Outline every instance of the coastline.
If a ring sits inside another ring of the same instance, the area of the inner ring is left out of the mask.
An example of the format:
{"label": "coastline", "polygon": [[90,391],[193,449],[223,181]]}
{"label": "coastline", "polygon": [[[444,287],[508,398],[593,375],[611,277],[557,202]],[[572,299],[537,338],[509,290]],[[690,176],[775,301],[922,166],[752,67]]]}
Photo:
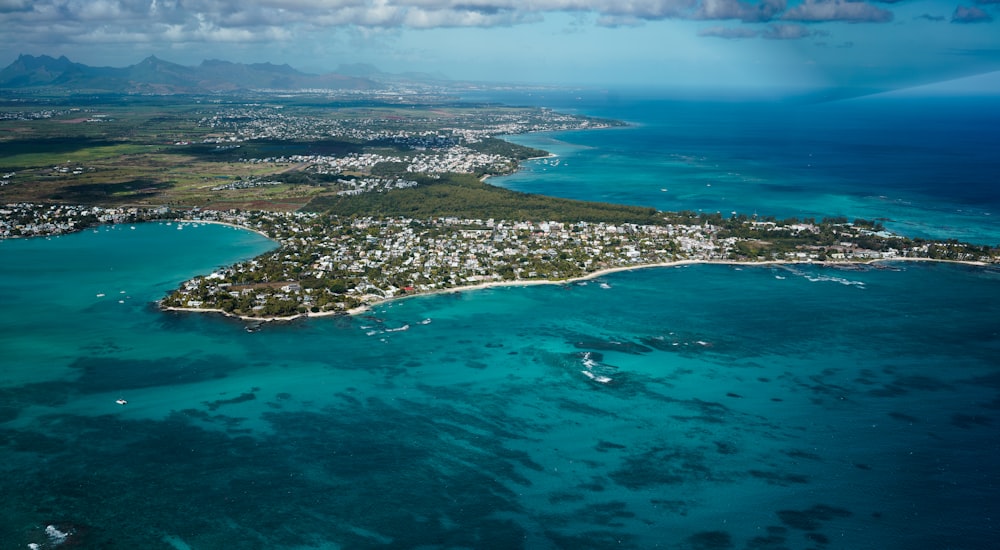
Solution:
{"label": "coastline", "polygon": [[[188,220],[184,219],[182,220],[177,220],[177,223],[198,224],[203,223],[221,225],[248,231],[253,232],[277,244],[281,244],[273,238],[262,231],[233,223],[215,220],[205,220],[201,219],[197,220]],[[154,219],[149,221],[155,221]]]}
{"label": "coastline", "polygon": [[552,158],[558,158],[559,155],[552,153],[548,153],[547,155],[534,157],[529,157],[525,159],[518,161],[518,165],[516,170],[509,174],[485,174],[478,179],[484,183],[489,179],[494,176],[501,177],[510,175],[516,173],[522,169],[521,163],[528,161],[536,160],[540,160]]}
{"label": "coastline", "polygon": [[[218,313],[231,318],[261,323],[288,322],[304,318],[316,318],[338,316],[353,316],[363,314],[380,304],[413,298],[507,287],[522,287],[548,285],[564,285],[591,280],[611,274],[643,269],[677,267],[697,265],[752,266],[785,265],[810,265],[826,267],[852,265],[867,265],[900,261],[905,262],[933,262],[965,265],[975,267],[986,267],[991,264],[982,262],[924,258],[899,257],[861,261],[790,261],[778,260],[756,261],[720,260],[703,260],[693,259],[607,268],[574,278],[555,280],[531,280],[497,281],[401,295],[375,301],[344,311],[309,312],[292,316],[276,317],[254,317],[235,314],[216,308],[200,308],[166,307],[160,306],[160,310],[197,313]],[[243,227],[230,224],[224,224],[236,227]]]}

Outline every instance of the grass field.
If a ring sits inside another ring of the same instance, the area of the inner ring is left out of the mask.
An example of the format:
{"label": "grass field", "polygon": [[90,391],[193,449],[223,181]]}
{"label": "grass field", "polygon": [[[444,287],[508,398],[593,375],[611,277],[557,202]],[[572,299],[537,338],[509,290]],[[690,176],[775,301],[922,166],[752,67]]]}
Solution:
{"label": "grass field", "polygon": [[[336,198],[337,179],[290,178],[293,183],[223,190],[226,183],[262,180],[305,167],[305,163],[259,161],[301,155],[343,156],[364,153],[398,156],[420,151],[394,141],[398,135],[435,136],[452,128],[478,128],[513,120],[533,120],[541,112],[535,109],[442,102],[408,105],[328,101],[318,97],[269,98],[267,102],[229,97],[137,96],[13,99],[0,95],[0,195],[0,203],[25,202],[188,207],[294,209]],[[539,153],[495,139],[475,145],[486,153],[506,153],[519,159]],[[230,141],[240,131],[238,142]]]}

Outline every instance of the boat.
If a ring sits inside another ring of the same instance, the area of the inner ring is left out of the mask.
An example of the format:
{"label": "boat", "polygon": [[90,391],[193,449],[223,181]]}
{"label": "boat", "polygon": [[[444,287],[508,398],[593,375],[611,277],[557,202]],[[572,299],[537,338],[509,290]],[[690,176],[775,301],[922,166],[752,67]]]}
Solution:
{"label": "boat", "polygon": [[123,399],[124,398],[120,398],[115,401],[115,402],[120,405],[125,405],[128,403],[127,400]]}

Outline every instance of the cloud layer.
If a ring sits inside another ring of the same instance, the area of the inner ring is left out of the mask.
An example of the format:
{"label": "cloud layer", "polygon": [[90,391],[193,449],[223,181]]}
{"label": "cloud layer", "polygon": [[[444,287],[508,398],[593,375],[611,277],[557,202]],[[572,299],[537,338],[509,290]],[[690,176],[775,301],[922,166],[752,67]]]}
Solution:
{"label": "cloud layer", "polygon": [[[697,32],[699,36],[725,38],[799,39],[826,34],[814,28],[817,24],[832,22],[859,24],[892,22],[895,16],[887,7],[902,0],[0,0],[0,28],[4,28],[7,44],[52,45],[164,44],[183,45],[207,43],[252,44],[279,41],[288,43],[310,33],[331,34],[347,28],[366,33],[397,29],[473,28],[508,27],[537,22],[552,14],[561,13],[604,27],[638,26],[651,21],[682,20],[707,23]],[[971,0],[982,7],[957,6],[950,20],[955,23],[980,23],[993,21],[990,11],[1000,0]],[[725,26],[707,26],[714,21]]]}
{"label": "cloud layer", "polygon": [[54,34],[74,36],[80,41],[109,40],[114,36],[130,40],[138,34],[162,35],[181,40],[244,40],[261,30],[302,26],[315,29],[348,26],[371,28],[402,28],[479,27],[508,26],[537,21],[547,13],[559,12],[593,15],[598,25],[616,26],[668,19],[709,20],[735,20],[751,23],[780,19],[803,22],[838,21],[863,22],[884,22],[892,19],[892,13],[863,1],[831,0],[809,0],[790,8],[784,0],[362,0],[0,0],[0,24],[16,33],[47,28]]}

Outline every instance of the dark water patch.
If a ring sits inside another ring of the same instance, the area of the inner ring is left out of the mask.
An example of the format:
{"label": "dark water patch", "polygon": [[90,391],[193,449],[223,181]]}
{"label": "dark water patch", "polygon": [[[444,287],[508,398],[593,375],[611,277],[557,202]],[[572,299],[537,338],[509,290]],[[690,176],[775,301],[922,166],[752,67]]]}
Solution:
{"label": "dark water patch", "polygon": [[686,408],[693,409],[710,416],[724,416],[730,413],[730,409],[721,403],[715,402],[705,401],[698,399],[691,399],[679,402]]}
{"label": "dark water patch", "polygon": [[69,442],[60,438],[46,435],[35,431],[5,429],[0,431],[0,445],[14,451],[46,455],[60,453],[67,451]]}
{"label": "dark water patch", "polygon": [[744,397],[743,396],[739,394],[732,392],[728,392],[726,395],[727,397],[740,399]]}
{"label": "dark water patch", "polygon": [[441,405],[428,405],[407,400],[398,400],[400,406],[411,407],[415,410],[424,410],[440,426],[452,425],[461,430],[479,435],[488,434],[508,440],[519,440],[528,439],[527,433],[546,429],[525,419],[512,417],[505,411],[511,397],[500,392],[487,396],[463,391],[463,387],[449,388],[420,384],[417,388],[434,396],[442,403],[455,403],[471,406],[473,412],[467,412],[463,409]]}
{"label": "dark water patch", "polygon": [[650,503],[656,508],[664,510],[668,512],[683,516],[687,516],[694,503],[690,501],[665,499],[650,499]]}
{"label": "dark water patch", "polygon": [[403,366],[407,368],[417,368],[422,366],[422,362],[415,360],[409,360],[405,362],[404,361]]}
{"label": "dark water patch", "polygon": [[587,491],[594,492],[602,492],[606,490],[606,485],[601,481],[604,481],[603,478],[594,478],[594,480],[590,482],[578,484],[576,488]]}
{"label": "dark water patch", "polygon": [[73,384],[62,382],[50,381],[34,383],[16,387],[0,388],[0,402],[7,408],[18,410],[34,405],[48,407],[56,407],[67,403],[74,390]]}
{"label": "dark water patch", "polygon": [[244,364],[230,360],[223,356],[214,356],[201,359],[179,357],[150,360],[129,360],[87,357],[75,360],[70,367],[81,371],[80,378],[71,385],[75,391],[84,394],[110,392],[150,387],[189,384],[224,378],[231,372],[243,368]]}
{"label": "dark water patch", "polygon": [[601,351],[615,351],[635,355],[652,352],[653,349],[638,343],[626,340],[605,340],[593,338],[585,338],[570,342],[576,348],[581,349]]}
{"label": "dark water patch", "polygon": [[19,409],[11,406],[0,406],[0,424],[8,422],[14,420],[18,417],[20,413]]}
{"label": "dark water patch", "polygon": [[747,543],[746,548],[748,550],[791,550],[786,544],[786,537],[774,534],[771,534],[766,536],[759,536],[751,538]]}
{"label": "dark water patch", "polygon": [[981,387],[988,387],[998,389],[1000,389],[1000,371],[988,374],[971,378],[961,382]]}
{"label": "dark water patch", "polygon": [[723,550],[735,547],[734,546],[730,533],[722,531],[704,531],[691,536],[686,539],[684,548],[689,548],[692,550]]}
{"label": "dark water patch", "polygon": [[559,491],[552,493],[548,496],[549,503],[556,504],[570,502],[578,502],[584,500],[584,495],[577,493],[565,491]]}
{"label": "dark water patch", "polygon": [[79,348],[83,353],[80,355],[96,355],[120,353],[127,350],[111,339],[105,339],[100,342],[81,346]]}
{"label": "dark water patch", "polygon": [[670,417],[676,421],[688,423],[697,423],[720,424],[724,422],[724,420],[720,418],[711,416],[704,415],[688,416],[674,415]]}
{"label": "dark water patch", "polygon": [[486,370],[489,366],[488,364],[480,361],[466,361],[466,367],[478,370]]}
{"label": "dark water patch", "polygon": [[782,510],[777,512],[778,516],[784,524],[794,529],[805,531],[815,531],[820,529],[825,522],[840,518],[846,518],[853,515],[850,511],[845,509],[821,504],[817,504],[810,508],[805,510]]}
{"label": "dark water patch", "polygon": [[623,450],[627,448],[625,445],[615,443],[601,440],[595,446],[595,450],[602,452],[607,452],[613,450]]}
{"label": "dark water patch", "polygon": [[486,343],[485,346],[487,348],[495,349],[504,347],[504,344],[500,343],[495,343],[489,342],[491,343]]}
{"label": "dark water patch", "polygon": [[915,375],[897,377],[894,381],[892,385],[910,390],[933,391],[951,390],[954,388],[951,385],[939,379],[927,376]]}
{"label": "dark water patch", "polygon": [[[891,383],[887,384],[880,388],[873,389],[868,392],[871,395],[878,397],[895,397],[906,395],[912,391],[949,391],[954,389],[953,386],[939,379],[932,377],[920,375],[908,375],[904,376],[896,376]],[[895,369],[886,369],[887,373],[894,374]]]}
{"label": "dark water patch", "polygon": [[951,420],[951,425],[964,429],[968,429],[976,427],[989,426],[993,425],[993,419],[987,416],[976,414],[972,415],[957,413],[952,415]]}
{"label": "dark water patch", "polygon": [[680,346],[680,340],[676,338],[668,338],[664,336],[651,336],[649,337],[640,337],[639,340],[642,344],[651,348],[661,351],[678,351],[678,347]]}
{"label": "dark water patch", "polygon": [[851,391],[850,389],[838,384],[835,384],[824,381],[824,376],[818,375],[808,377],[814,384],[807,384],[806,387],[816,394],[826,396],[833,396],[840,400],[846,400]]}
{"label": "dark water patch", "polygon": [[866,393],[874,397],[898,397],[906,395],[908,391],[900,386],[890,385],[871,390]]}
{"label": "dark water patch", "polygon": [[790,486],[794,484],[805,484],[809,483],[809,479],[806,475],[757,470],[751,470],[747,472],[753,477],[763,480],[770,485],[785,486]]}
{"label": "dark water patch", "polygon": [[725,422],[731,411],[730,409],[721,403],[706,401],[698,399],[688,399],[690,400],[674,401],[687,409],[700,413],[693,416],[675,415],[670,417],[676,420],[683,422],[701,422],[713,424],[719,424]]}
{"label": "dark water patch", "polygon": [[227,399],[221,399],[209,402],[202,402],[210,411],[214,411],[222,406],[236,404],[255,400],[256,396],[254,392],[247,392],[235,397]]}
{"label": "dark water patch", "polygon": [[678,447],[657,447],[644,452],[626,457],[622,466],[608,475],[617,484],[633,490],[653,487],[659,485],[678,485],[689,482],[716,480],[721,480],[719,476],[715,475],[708,465],[712,462],[707,460],[700,450]]}
{"label": "dark water patch", "polygon": [[589,524],[594,524],[609,527],[622,527],[625,525],[619,520],[636,518],[636,514],[628,510],[628,506],[625,502],[617,501],[612,502],[598,503],[589,505],[579,509],[572,514],[573,517],[579,518]]}
{"label": "dark water patch", "polygon": [[808,539],[818,544],[823,545],[829,544],[830,540],[827,536],[821,533],[809,532],[804,536]]}
{"label": "dark water patch", "polygon": [[208,412],[190,408],[178,411],[174,414],[180,414],[190,419],[198,420],[210,424],[219,425],[231,430],[237,429],[241,424],[247,420],[245,417],[235,417],[219,414],[209,414]]}
{"label": "dark water patch", "polygon": [[888,416],[896,420],[909,423],[916,423],[920,421],[919,419],[913,416],[904,413],[896,412],[889,412]]}
{"label": "dark water patch", "polygon": [[854,466],[859,469],[863,470],[870,471],[873,469],[871,465],[864,463],[854,463]]}
{"label": "dark water patch", "polygon": [[[545,531],[545,535],[557,548],[591,550],[600,550],[608,548],[640,548],[635,535],[618,531],[597,530],[572,533],[562,533],[551,529]],[[522,541],[514,547],[524,547]],[[494,546],[500,549],[501,546]]]}
{"label": "dark water patch", "polygon": [[353,388],[349,388],[344,392],[335,393],[335,397],[341,401],[343,405],[351,408],[356,407],[363,407],[365,402],[351,394],[357,391]]}
{"label": "dark water patch", "polygon": [[820,455],[810,452],[798,449],[782,450],[781,452],[784,454],[792,458],[799,459],[804,459],[816,461],[823,461],[824,459]]}
{"label": "dark water patch", "polygon": [[733,443],[725,441],[715,441],[714,443],[716,447],[716,452],[723,455],[733,455],[738,453],[738,447]]}

